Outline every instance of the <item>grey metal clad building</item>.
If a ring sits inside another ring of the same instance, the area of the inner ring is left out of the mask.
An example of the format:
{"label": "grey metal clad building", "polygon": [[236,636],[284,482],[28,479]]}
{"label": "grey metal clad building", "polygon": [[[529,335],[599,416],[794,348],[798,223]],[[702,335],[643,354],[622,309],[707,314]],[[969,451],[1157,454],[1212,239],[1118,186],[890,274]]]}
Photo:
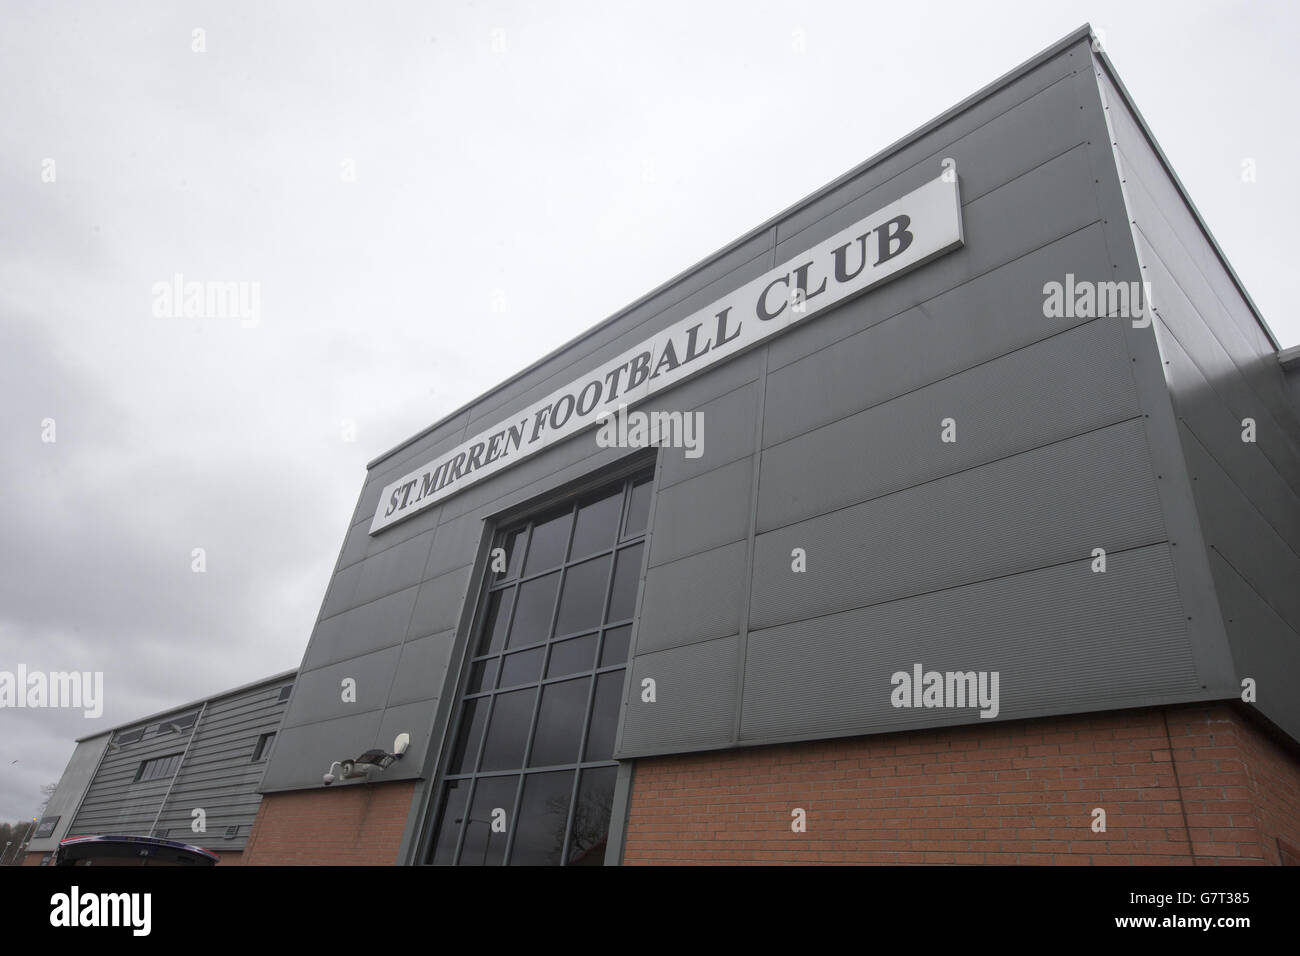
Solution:
{"label": "grey metal clad building", "polygon": [[[832,786],[809,775],[771,799],[802,807],[847,786],[874,797],[872,766],[895,767],[908,734],[952,727],[942,742],[999,740],[1045,725],[1077,744],[1103,726],[1110,746],[1137,739],[1147,768],[1166,763],[1182,723],[1209,713],[1276,783],[1259,791],[1258,857],[1276,859],[1276,841],[1299,841],[1300,701],[1300,422],[1275,341],[1086,26],[863,164],[369,464],[262,786],[259,826],[306,832],[329,808],[348,806],[382,862],[565,863],[729,858],[746,839],[670,819],[766,805],[763,783],[837,739],[859,769]],[[701,455],[677,447],[609,447],[596,420],[623,401],[633,410],[700,413]],[[914,669],[999,675],[996,711],[900,703],[892,681]],[[402,733],[410,747],[387,768],[325,786],[323,776],[337,761],[392,747]],[[1048,741],[1018,757],[1067,776],[1099,749]],[[992,862],[1000,839],[989,825],[965,841]],[[692,774],[714,781],[712,803],[693,803]],[[894,793],[896,831],[923,826]],[[1114,791],[1164,786],[1160,768]],[[1150,714],[1161,715],[1165,743],[1146,741]],[[939,787],[972,770],[930,768]],[[1199,853],[1193,826],[1178,853]],[[773,836],[755,823],[754,847]],[[995,771],[985,799],[999,803]],[[281,862],[271,849],[249,862]]]}
{"label": "grey metal clad building", "polygon": [[42,818],[42,826],[27,847],[27,861],[35,864],[54,853],[62,839],[75,836],[120,835],[156,836],[203,847],[217,853],[225,864],[240,862],[262,797],[256,789],[275,746],[276,734],[297,672],[289,671],[129,723],[80,740]]}

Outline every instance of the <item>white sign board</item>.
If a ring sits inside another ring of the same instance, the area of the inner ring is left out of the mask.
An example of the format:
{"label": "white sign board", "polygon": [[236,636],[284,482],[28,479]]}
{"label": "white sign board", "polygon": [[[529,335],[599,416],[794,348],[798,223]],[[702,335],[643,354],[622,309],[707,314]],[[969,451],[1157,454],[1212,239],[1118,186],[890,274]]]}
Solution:
{"label": "white sign board", "polygon": [[369,530],[372,535],[575,433],[595,425],[625,406],[632,406],[718,362],[731,358],[814,314],[960,246],[963,242],[958,184],[951,170],[678,322],[385,487]]}

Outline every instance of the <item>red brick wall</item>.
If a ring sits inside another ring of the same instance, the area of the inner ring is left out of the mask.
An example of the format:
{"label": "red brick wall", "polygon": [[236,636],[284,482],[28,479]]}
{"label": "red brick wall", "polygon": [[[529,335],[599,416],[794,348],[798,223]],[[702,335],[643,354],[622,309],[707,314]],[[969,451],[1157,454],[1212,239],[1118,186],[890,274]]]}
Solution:
{"label": "red brick wall", "polygon": [[362,784],[264,795],[242,861],[244,865],[394,865],[414,790],[414,781],[379,784]]}
{"label": "red brick wall", "polygon": [[[727,863],[1184,864],[1278,862],[1277,836],[1300,846],[1300,760],[1230,705],[1218,704],[1034,720],[637,760],[632,786],[624,859],[627,864]],[[791,832],[793,808],[807,811],[807,832]],[[1106,810],[1106,833],[1092,832],[1092,810]]]}

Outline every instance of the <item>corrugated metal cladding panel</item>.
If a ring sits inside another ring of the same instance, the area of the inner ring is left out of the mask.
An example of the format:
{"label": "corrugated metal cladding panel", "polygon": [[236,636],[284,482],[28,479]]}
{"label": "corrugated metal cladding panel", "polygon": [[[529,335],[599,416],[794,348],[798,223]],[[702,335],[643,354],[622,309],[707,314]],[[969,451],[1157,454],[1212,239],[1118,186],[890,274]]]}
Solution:
{"label": "corrugated metal cladding panel", "polygon": [[[747,536],[750,523],[753,458],[744,458],[657,492],[654,533],[651,541],[649,563],[651,567],[715,548]],[[676,456],[680,451],[673,449],[667,453]]]}
{"label": "corrugated metal cladding panel", "polygon": [[1300,558],[1267,522],[1222,467],[1185,428],[1180,428],[1189,472],[1194,479],[1193,486],[1206,543],[1213,550],[1218,552],[1244,576],[1296,633],[1300,635]]}
{"label": "corrugated metal cladding panel", "polygon": [[[1140,419],[1115,425],[767,533],[756,538],[751,627],[770,626],[1076,559],[1100,547],[1112,552],[1164,539],[1160,505]],[[806,551],[807,572],[792,572],[792,549]]]}
{"label": "corrugated metal cladding panel", "polygon": [[[818,322],[852,318],[859,330],[772,371],[768,376],[764,423],[764,446],[771,446],[803,432],[998,357],[1085,322],[1087,318],[1041,316],[1043,276],[1063,276],[1069,271],[1082,280],[1110,279],[1110,264],[1100,225],[1095,223],[898,314],[886,315],[871,296],[852,301]],[[802,346],[802,337],[825,328],[814,323],[797,326],[784,337]]]}
{"label": "corrugated metal cladding panel", "polygon": [[[763,454],[758,528],[765,531],[1008,456],[1136,416],[1139,409],[1122,332],[1116,320],[1103,318],[808,432],[768,449]],[[941,422],[949,417],[956,421],[957,442],[940,441]],[[809,388],[820,370],[810,363],[790,386],[807,375]]]}
{"label": "corrugated metal cladding panel", "polygon": [[1197,443],[1228,475],[1248,473],[1254,477],[1254,483],[1241,491],[1294,553],[1300,555],[1300,512],[1294,508],[1295,495],[1291,486],[1261,451],[1258,443],[1241,442],[1241,423],[1228,411],[1176,340],[1160,320],[1154,326],[1160,339],[1160,349],[1166,363],[1165,372],[1171,391],[1175,394],[1178,414],[1188,433],[1186,438]]}
{"label": "corrugated metal cladding panel", "polygon": [[[68,835],[85,835],[119,833],[149,835],[157,814],[156,830],[168,830],[167,837],[202,846],[218,853],[243,849],[261,801],[258,785],[267,762],[253,759],[261,736],[277,731],[286,705],[279,700],[280,689],[294,681],[288,678],[209,701],[190,738],[190,733],[167,733],[107,752]],[[186,754],[173,784],[170,777],[136,783],[134,778],[142,762],[182,751]],[[201,703],[149,721],[163,725],[179,716],[199,711]],[[205,832],[194,831],[195,809],[204,811]],[[229,827],[238,827],[233,839],[224,838]],[[165,794],[168,800],[158,816]]]}
{"label": "corrugated metal cladding panel", "polygon": [[[1300,600],[1297,596],[1300,568],[1300,418],[1289,395],[1270,340],[1123,98],[1103,68],[1097,81],[1108,104],[1135,244],[1159,317],[1154,330],[1177,420],[1176,432],[1191,482],[1193,501],[1236,674],[1239,678],[1266,676],[1273,689],[1300,685]],[[1300,739],[1300,710],[1293,695],[1260,694],[1256,707],[1295,738]],[[1243,419],[1256,422],[1256,441],[1242,442]]]}
{"label": "corrugated metal cladding panel", "polygon": [[1252,678],[1256,683],[1257,707],[1276,724],[1284,728],[1300,726],[1300,697],[1290,676],[1300,672],[1300,637],[1224,558],[1216,551],[1211,553],[1211,567],[1225,619],[1236,667],[1241,678]]}
{"label": "corrugated metal cladding panel", "polygon": [[[737,637],[733,636],[638,656],[632,666],[618,753],[642,753],[648,750],[691,749],[725,745],[731,738],[733,718],[736,705]],[[655,702],[644,702],[642,681],[654,680]]]}
{"label": "corrugated metal cladding panel", "polygon": [[748,639],[741,740],[889,730],[981,719],[973,712],[891,706],[891,674],[921,664],[924,670],[999,672],[999,719],[1137,705],[1148,700],[1178,695],[1195,696],[1199,689],[1167,544],[1110,554],[1106,573],[1094,573],[1087,559],[751,633]]}
{"label": "corrugated metal cladding panel", "polygon": [[641,609],[635,635],[637,655],[739,632],[745,596],[746,541],[738,541],[729,545],[648,569],[645,576]]}
{"label": "corrugated metal cladding panel", "polygon": [[1262,398],[1276,409],[1281,406],[1281,377],[1275,363],[1261,362],[1262,357],[1272,355],[1275,350],[1210,245],[1174,185],[1107,79],[1103,78],[1117,140],[1130,214],[1143,234],[1164,259],[1178,286],[1190,299],[1224,349]]}
{"label": "corrugated metal cladding panel", "polygon": [[1260,399],[1213,335],[1200,314],[1171,276],[1163,259],[1139,231],[1137,242],[1162,321],[1213,387],[1223,403],[1240,421],[1248,416],[1258,423],[1258,447],[1265,457],[1294,484],[1296,475],[1300,473],[1300,450],[1281,422],[1294,416],[1278,403],[1272,408]]}

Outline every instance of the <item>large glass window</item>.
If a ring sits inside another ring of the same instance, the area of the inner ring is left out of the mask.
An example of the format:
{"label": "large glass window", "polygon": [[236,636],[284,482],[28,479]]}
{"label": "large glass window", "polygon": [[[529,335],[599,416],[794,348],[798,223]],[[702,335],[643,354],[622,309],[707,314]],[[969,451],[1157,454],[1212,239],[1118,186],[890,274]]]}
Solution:
{"label": "large glass window", "polygon": [[465,691],[457,711],[443,778],[439,788],[435,830],[428,863],[470,865],[601,865],[605,851],[617,764],[612,758],[650,500],[651,476],[639,474],[498,531],[492,547],[502,549],[488,571],[488,592],[474,633]]}

